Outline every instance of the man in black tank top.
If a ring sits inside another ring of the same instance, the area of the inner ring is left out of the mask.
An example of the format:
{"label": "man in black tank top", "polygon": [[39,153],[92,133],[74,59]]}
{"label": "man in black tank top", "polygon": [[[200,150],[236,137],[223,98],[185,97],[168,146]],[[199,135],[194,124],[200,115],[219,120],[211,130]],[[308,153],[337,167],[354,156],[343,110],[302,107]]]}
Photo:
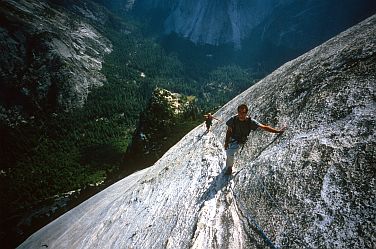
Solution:
{"label": "man in black tank top", "polygon": [[227,157],[226,160],[226,164],[227,170],[226,174],[230,175],[232,173],[232,169],[234,162],[234,156],[241,146],[245,143],[250,132],[255,130],[260,127],[262,129],[269,132],[282,134],[284,131],[284,129],[278,130],[266,125],[262,124],[255,120],[247,116],[248,109],[247,105],[243,104],[238,106],[238,114],[227,121],[226,124],[228,127],[226,134],[225,144],[224,145],[226,152]]}

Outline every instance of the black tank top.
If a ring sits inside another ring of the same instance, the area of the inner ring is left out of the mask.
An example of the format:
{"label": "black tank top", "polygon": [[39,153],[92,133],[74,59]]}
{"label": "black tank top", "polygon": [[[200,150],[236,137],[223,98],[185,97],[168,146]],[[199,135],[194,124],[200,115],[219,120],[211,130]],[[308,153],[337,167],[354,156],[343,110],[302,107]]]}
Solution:
{"label": "black tank top", "polygon": [[247,117],[246,120],[242,121],[239,120],[238,116],[234,116],[227,121],[226,124],[227,125],[232,128],[232,133],[231,137],[237,141],[239,143],[245,143],[249,134],[252,130],[256,130],[261,124],[257,121],[251,118]]}

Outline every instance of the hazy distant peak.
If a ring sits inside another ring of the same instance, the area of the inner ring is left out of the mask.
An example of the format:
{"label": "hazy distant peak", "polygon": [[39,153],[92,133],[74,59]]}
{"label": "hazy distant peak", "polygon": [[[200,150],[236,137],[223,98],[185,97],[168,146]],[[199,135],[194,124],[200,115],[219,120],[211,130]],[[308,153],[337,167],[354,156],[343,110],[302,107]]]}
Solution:
{"label": "hazy distant peak", "polygon": [[167,0],[136,0],[133,5],[143,21],[154,15],[152,26],[159,22],[158,26],[162,24],[165,34],[175,33],[196,43],[213,45],[232,44],[237,48],[244,46],[252,46],[252,44],[244,44],[247,40],[270,43],[280,47],[300,50],[301,49],[311,48],[315,45],[324,41],[348,27],[374,13],[376,6],[371,0],[366,0],[362,2],[344,2],[340,0],[331,1],[321,0],[311,1],[289,0],[254,0],[250,1],[242,0],[179,0],[175,1]]}
{"label": "hazy distant peak", "polygon": [[223,148],[226,127],[223,122],[214,122],[211,132],[207,133],[203,123],[188,134],[151,167],[123,179],[73,209],[29,237],[19,248],[39,248],[42,244],[52,248],[262,248],[350,248],[356,245],[360,248],[370,248],[376,243],[374,211],[375,192],[374,153],[376,134],[374,129],[376,106],[375,100],[376,44],[376,15],[298,58],[284,65],[222,107],[214,116],[224,121],[231,117],[240,103],[248,103],[251,114],[261,122],[277,127],[289,126],[281,137],[259,130],[252,133],[242,151],[237,157],[232,178],[225,176],[225,152]]}
{"label": "hazy distant peak", "polygon": [[271,11],[270,5],[271,1],[256,1],[240,3],[239,1],[213,1],[206,0],[197,2],[187,1],[180,1],[178,5],[165,21],[165,32],[168,33],[174,32],[187,38],[196,43],[200,43],[216,45],[227,43],[233,43],[240,48],[241,40],[249,33],[247,32],[260,23]]}

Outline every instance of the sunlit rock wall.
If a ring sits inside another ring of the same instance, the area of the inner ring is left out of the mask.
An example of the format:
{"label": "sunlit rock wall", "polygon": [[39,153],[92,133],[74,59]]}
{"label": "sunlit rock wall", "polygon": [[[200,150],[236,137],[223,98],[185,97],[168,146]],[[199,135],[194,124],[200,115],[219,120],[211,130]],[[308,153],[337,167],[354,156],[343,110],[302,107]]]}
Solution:
{"label": "sunlit rock wall", "polygon": [[[376,242],[374,234],[375,228],[375,121],[376,105],[375,101],[376,59],[376,15],[298,58],[286,64],[235,98],[218,111],[215,116],[223,121],[214,121],[212,131],[206,134],[204,124],[193,130],[163,156],[154,166],[138,172],[116,183],[36,232],[23,243],[20,248],[167,248],[375,248]],[[275,127],[288,126],[287,131],[280,137],[260,130],[253,132],[235,162],[235,171],[232,177],[225,176],[225,155],[223,144],[226,128],[224,122],[235,113],[239,103],[248,103],[252,115],[260,121]]]}

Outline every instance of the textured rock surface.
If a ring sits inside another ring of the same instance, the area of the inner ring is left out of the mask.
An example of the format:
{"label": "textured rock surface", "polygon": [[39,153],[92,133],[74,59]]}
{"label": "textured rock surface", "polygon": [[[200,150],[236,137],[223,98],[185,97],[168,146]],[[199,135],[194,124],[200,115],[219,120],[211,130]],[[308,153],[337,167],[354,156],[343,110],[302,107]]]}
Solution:
{"label": "textured rock surface", "polygon": [[163,25],[165,33],[175,33],[196,43],[201,43],[215,45],[227,44],[232,43],[237,49],[242,46],[242,41],[246,38],[250,39],[250,44],[243,44],[245,47],[260,46],[260,44],[271,47],[271,44],[282,49],[294,49],[298,51],[306,51],[376,12],[376,4],[371,0],[365,0],[360,2],[335,0],[330,1],[322,0],[309,0],[305,1],[293,0],[182,0],[175,1],[167,0],[150,0],[122,1],[117,0],[114,4],[124,7],[126,3],[128,10],[132,3],[139,14],[144,15],[143,19],[148,18],[154,14],[159,17],[165,17]]}
{"label": "textured rock surface", "polygon": [[276,139],[274,134],[257,131],[252,133],[246,146],[237,158],[234,176],[230,179],[223,174],[225,156],[223,145],[225,127],[224,123],[215,122],[211,133],[204,134],[204,125],[197,127],[166,153],[154,166],[134,174],[114,184],[35,233],[22,244],[19,248],[39,248],[45,246],[52,248],[263,248],[267,247],[292,248],[375,248],[375,204],[375,121],[376,105],[375,101],[376,59],[376,15],[304,55],[284,65],[221,108],[215,115],[224,121],[234,114],[238,104],[247,102],[253,115],[261,122],[276,126],[288,125],[288,129],[283,136]]}
{"label": "textured rock surface", "polygon": [[[0,97],[3,105],[8,108],[16,105],[35,110],[26,110],[31,112],[36,110],[55,109],[69,110],[83,104],[91,87],[103,85],[105,78],[100,72],[104,55],[112,51],[111,44],[108,39],[102,36],[95,28],[76,16],[65,11],[60,11],[58,7],[51,5],[46,1],[35,1],[27,0],[15,1],[7,0],[0,3],[1,20],[0,25],[1,54],[0,61],[0,73],[1,77],[0,84]],[[86,16],[90,16],[91,11],[83,6],[78,5],[74,7]],[[90,19],[96,19],[93,15]]]}
{"label": "textured rock surface", "polygon": [[272,0],[242,1],[234,0],[228,1],[216,0],[218,1],[204,0],[199,1],[179,1],[173,12],[168,17],[165,22],[165,32],[168,33],[174,32],[188,38],[196,43],[204,43],[217,45],[227,43],[234,43],[236,47],[240,47],[242,39],[256,26],[262,22],[265,18],[271,14],[272,10]]}

